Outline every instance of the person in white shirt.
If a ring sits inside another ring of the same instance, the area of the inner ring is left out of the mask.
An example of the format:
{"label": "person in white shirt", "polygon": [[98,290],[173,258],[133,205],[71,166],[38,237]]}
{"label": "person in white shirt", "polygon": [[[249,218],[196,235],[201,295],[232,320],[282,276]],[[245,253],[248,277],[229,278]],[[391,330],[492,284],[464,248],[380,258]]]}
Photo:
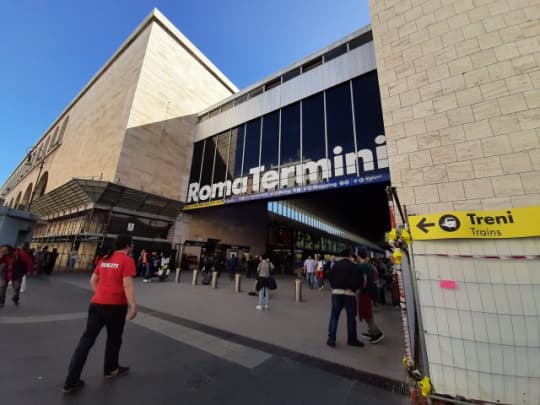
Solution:
{"label": "person in white shirt", "polygon": [[317,264],[317,262],[310,256],[308,256],[304,263],[304,270],[306,274],[306,276],[310,289],[313,289],[313,286],[315,282],[315,272]]}

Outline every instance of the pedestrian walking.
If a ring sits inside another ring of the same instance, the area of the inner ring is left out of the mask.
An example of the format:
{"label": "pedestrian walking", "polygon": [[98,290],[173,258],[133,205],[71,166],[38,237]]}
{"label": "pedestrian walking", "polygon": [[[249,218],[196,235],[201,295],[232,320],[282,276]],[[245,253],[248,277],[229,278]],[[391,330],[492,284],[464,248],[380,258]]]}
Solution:
{"label": "pedestrian walking", "polygon": [[358,301],[358,316],[360,321],[365,321],[368,327],[367,332],[362,333],[362,336],[367,339],[373,344],[380,342],[384,338],[384,334],[380,330],[375,322],[372,306],[372,301],[377,298],[377,292],[376,277],[377,271],[373,265],[368,262],[366,249],[361,248],[358,253],[358,272],[364,276],[366,280],[366,286],[359,292]]}
{"label": "pedestrian walking", "polygon": [[335,347],[338,322],[341,311],[344,307],[347,315],[347,343],[351,346],[362,347],[365,345],[357,339],[356,319],[357,309],[356,290],[366,285],[366,277],[359,272],[354,262],[354,257],[352,252],[345,254],[348,256],[336,262],[332,267],[328,274],[328,279],[332,288],[331,309],[327,346]]}
{"label": "pedestrian walking", "polygon": [[308,282],[310,289],[314,289],[313,288],[315,281],[315,271],[317,263],[312,257],[313,256],[308,256],[304,263],[304,270],[306,274],[306,278]]}
{"label": "pedestrian walking", "polygon": [[0,248],[0,308],[4,307],[7,287],[10,282],[13,290],[12,302],[18,307],[20,300],[20,290],[23,277],[26,273],[32,271],[33,263],[32,258],[23,249],[15,249],[9,245],[2,245]]}
{"label": "pedestrian walking", "polygon": [[119,366],[119,354],[126,317],[130,320],[134,319],[137,314],[132,277],[136,275],[135,262],[130,255],[133,248],[133,243],[130,235],[119,235],[114,242],[115,251],[109,256],[105,256],[99,263],[90,279],[90,283],[94,293],[89,308],[86,328],[73,354],[63,389],[66,394],[82,389],[84,382],[80,377],[89,352],[104,325],[107,329],[107,337],[105,353],[104,375],[106,379],[124,376],[129,373],[129,367]]}
{"label": "pedestrian walking", "polygon": [[271,276],[271,272],[274,268],[274,266],[266,255],[262,255],[262,257],[257,269],[257,275],[258,273],[256,289],[258,290],[259,299],[256,308],[258,310],[270,310],[269,299],[269,289],[275,289],[275,280]]}
{"label": "pedestrian walking", "polygon": [[57,249],[58,248],[53,248],[51,252],[50,251],[49,256],[45,270],[46,275],[51,275],[54,269],[57,259],[59,255]]}

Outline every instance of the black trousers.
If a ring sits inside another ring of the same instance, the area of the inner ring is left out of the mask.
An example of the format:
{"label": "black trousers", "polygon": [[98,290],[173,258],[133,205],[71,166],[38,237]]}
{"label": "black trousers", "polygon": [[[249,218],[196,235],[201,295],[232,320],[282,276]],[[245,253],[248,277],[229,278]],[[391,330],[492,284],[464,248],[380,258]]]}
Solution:
{"label": "black trousers", "polygon": [[107,330],[107,337],[105,353],[104,373],[108,373],[115,370],[119,367],[119,353],[122,341],[122,337],[127,311],[127,305],[105,305],[92,303],[89,307],[87,325],[85,330],[73,354],[69,367],[69,371],[66,380],[66,384],[70,385],[75,383],[79,380],[89,352],[104,325]]}
{"label": "black trousers", "polygon": [[[15,302],[19,301],[20,290],[21,288],[22,278],[18,278],[18,279],[12,281],[13,296],[12,300]],[[8,283],[7,279],[3,278],[1,274],[0,275],[0,303],[2,306],[5,302],[6,294]]]}

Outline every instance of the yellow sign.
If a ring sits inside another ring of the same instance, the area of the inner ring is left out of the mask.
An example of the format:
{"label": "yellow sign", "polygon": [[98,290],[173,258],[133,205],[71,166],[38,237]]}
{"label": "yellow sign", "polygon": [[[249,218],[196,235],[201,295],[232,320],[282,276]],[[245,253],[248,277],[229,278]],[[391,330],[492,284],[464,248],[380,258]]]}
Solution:
{"label": "yellow sign", "polygon": [[460,238],[477,239],[491,239],[514,238],[540,236],[540,206],[489,211],[474,211],[452,212],[434,214],[409,216],[408,219],[413,240],[446,239]]}
{"label": "yellow sign", "polygon": [[213,201],[191,204],[184,206],[183,211],[189,210],[203,208],[222,205],[224,204],[224,200],[215,200]]}

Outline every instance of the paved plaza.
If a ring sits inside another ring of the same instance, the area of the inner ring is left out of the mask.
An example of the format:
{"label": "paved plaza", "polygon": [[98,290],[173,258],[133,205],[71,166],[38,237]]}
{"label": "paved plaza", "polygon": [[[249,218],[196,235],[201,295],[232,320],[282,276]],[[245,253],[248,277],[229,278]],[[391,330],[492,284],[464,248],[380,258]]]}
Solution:
{"label": "paved plaza", "polygon": [[390,391],[401,389],[399,311],[377,309],[378,320],[387,337],[382,345],[367,345],[363,348],[350,348],[346,345],[345,318],[341,321],[337,348],[331,349],[324,344],[329,310],[329,292],[304,291],[305,301],[298,304],[294,302],[293,278],[278,279],[279,288],[272,296],[271,311],[255,311],[256,298],[248,295],[246,291],[236,294],[229,280],[221,280],[216,290],[206,286],[193,286],[184,279],[178,284],[171,282],[143,284],[137,280],[136,293],[140,311],[135,321],[127,323],[121,357],[122,363],[132,367],[131,375],[119,381],[103,381],[101,377],[104,341],[104,332],[90,355],[83,375],[88,387],[74,396],[63,396],[60,392],[69,358],[84,327],[89,297],[88,274],[60,274],[47,278],[29,280],[28,290],[22,297],[22,304],[19,308],[8,304],[0,313],[0,325],[4,343],[0,348],[3,364],[0,373],[0,396],[9,404],[51,404],[74,401],[78,404],[106,402],[114,404],[120,402],[163,404],[173,403],[202,404],[224,403],[299,404],[308,401],[313,404],[348,403],[387,404],[407,403],[407,397]]}

